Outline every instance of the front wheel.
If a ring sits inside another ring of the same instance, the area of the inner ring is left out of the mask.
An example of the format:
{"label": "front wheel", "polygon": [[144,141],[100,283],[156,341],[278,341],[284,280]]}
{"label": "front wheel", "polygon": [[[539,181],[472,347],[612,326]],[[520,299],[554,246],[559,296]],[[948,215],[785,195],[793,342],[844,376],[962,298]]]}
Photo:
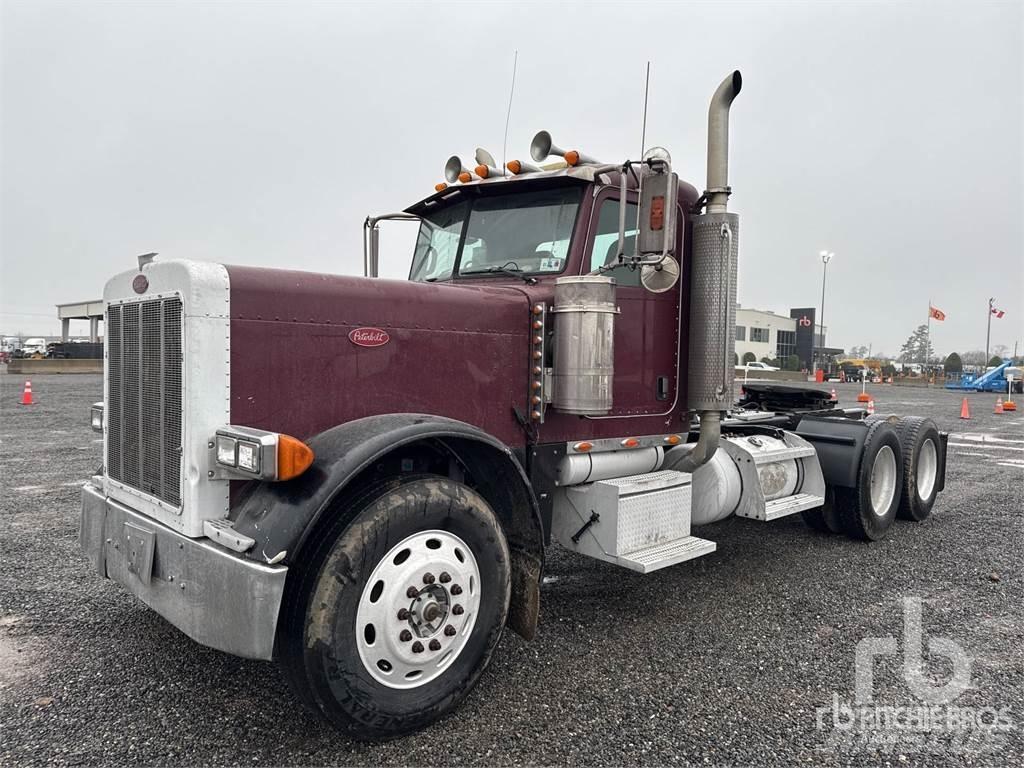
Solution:
{"label": "front wheel", "polygon": [[477,682],[501,636],[510,600],[509,549],[499,522],[486,501],[469,487],[442,477],[420,477],[367,495],[326,531],[307,564],[297,563],[283,618],[279,646],[287,677],[299,698],[336,727],[360,739],[387,739],[421,729],[456,707]]}

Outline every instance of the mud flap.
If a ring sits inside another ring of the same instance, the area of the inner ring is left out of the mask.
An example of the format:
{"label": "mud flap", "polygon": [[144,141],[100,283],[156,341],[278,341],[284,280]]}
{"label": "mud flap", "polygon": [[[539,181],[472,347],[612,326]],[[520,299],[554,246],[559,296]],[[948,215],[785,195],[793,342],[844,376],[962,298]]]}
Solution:
{"label": "mud flap", "polygon": [[510,549],[511,571],[511,598],[507,624],[511,629],[527,641],[534,640],[539,620],[541,562],[523,550]]}

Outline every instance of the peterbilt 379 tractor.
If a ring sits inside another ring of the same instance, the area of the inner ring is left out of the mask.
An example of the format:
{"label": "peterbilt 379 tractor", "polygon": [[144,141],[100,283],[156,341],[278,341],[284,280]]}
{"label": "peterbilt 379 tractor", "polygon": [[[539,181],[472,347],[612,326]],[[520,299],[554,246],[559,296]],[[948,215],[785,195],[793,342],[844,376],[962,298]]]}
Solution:
{"label": "peterbilt 379 tractor", "polygon": [[[104,436],[102,468],[83,489],[80,543],[98,573],[121,584],[195,641],[245,658],[279,661],[298,699],[332,725],[361,738],[385,738],[420,729],[457,706],[479,679],[506,625],[529,641],[537,632],[545,551],[550,544],[644,574],[715,552],[715,523],[735,514],[757,525],[800,512],[812,528],[875,541],[900,517],[923,520],[944,484],[946,438],[931,421],[844,410],[809,388],[748,385],[737,404],[733,389],[739,217],[728,210],[727,154],[729,109],[742,84],[737,71],[721,83],[710,104],[705,192],[677,179],[665,149],[650,148],[641,159],[608,164],[553,145],[547,132],[536,134],[529,161],[512,161],[503,170],[483,151],[473,171],[453,157],[434,193],[399,214],[368,218],[364,230],[366,276],[355,277],[146,257],[107,283],[104,401],[93,406],[92,423]],[[395,217],[420,222],[408,280],[377,278],[379,223]]]}

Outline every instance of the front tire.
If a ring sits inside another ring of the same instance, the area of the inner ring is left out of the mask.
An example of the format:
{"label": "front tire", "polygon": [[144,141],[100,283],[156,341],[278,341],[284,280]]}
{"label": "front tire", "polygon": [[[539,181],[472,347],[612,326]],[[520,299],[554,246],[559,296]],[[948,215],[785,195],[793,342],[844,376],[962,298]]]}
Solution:
{"label": "front tire", "polygon": [[509,550],[500,524],[486,501],[469,487],[442,477],[420,477],[366,494],[326,530],[308,561],[296,563],[282,619],[279,646],[286,674],[299,699],[341,731],[362,739],[388,739],[422,729],[454,709],[476,684],[500,638],[510,602]]}

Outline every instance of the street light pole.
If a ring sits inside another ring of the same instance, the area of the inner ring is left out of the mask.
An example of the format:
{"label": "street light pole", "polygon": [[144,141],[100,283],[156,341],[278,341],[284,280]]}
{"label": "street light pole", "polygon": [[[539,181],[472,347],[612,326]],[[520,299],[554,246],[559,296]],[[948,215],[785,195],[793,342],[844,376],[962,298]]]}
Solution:
{"label": "street light pole", "polygon": [[[819,324],[822,330],[822,341],[821,348],[823,357],[824,343],[825,296],[826,279],[827,275],[827,266],[832,257],[835,255],[834,252],[823,250],[820,254],[823,264],[822,292],[821,301],[821,316]],[[813,351],[817,341],[817,335],[814,328],[812,329],[812,357],[815,357],[813,368],[813,372],[817,372],[817,358],[814,356]]]}

